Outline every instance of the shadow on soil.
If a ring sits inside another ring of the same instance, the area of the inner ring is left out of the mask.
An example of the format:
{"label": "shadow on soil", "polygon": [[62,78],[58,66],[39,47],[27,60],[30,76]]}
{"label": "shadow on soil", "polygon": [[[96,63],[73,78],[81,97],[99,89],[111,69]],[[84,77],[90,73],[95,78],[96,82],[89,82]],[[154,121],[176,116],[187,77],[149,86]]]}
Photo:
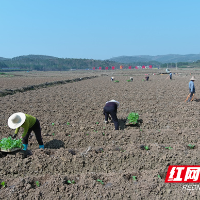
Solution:
{"label": "shadow on soil", "polygon": [[143,122],[143,120],[142,119],[138,120],[138,123],[137,124],[133,124],[127,125],[126,124],[127,119],[126,118],[124,119],[118,119],[119,123],[119,126],[120,130],[124,130],[127,126],[140,128],[140,127]]}
{"label": "shadow on soil", "polygon": [[64,148],[64,142],[60,140],[54,139],[48,142],[44,145],[46,147],[44,148],[55,149]]}
{"label": "shadow on soil", "polygon": [[200,99],[196,99],[193,101],[200,102]]}
{"label": "shadow on soil", "polygon": [[17,155],[23,159],[28,157],[32,155],[32,152],[29,150],[23,151],[25,150],[16,150],[18,151],[10,152],[0,152],[0,158],[4,157],[8,155]]}

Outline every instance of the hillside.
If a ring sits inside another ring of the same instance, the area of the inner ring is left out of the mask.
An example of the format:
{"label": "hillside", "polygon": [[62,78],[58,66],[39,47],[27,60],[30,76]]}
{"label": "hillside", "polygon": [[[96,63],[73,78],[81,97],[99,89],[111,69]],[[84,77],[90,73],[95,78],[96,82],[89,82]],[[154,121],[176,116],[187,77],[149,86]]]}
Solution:
{"label": "hillside", "polygon": [[131,56],[124,56],[114,57],[108,60],[112,61],[126,63],[137,62],[145,62],[156,61],[160,63],[168,63],[185,62],[197,62],[195,61],[200,60],[200,54],[189,54],[185,55],[173,54],[169,54],[167,55],[163,55],[151,56],[147,55]]}
{"label": "hillside", "polygon": [[7,58],[0,57],[0,61],[6,60],[10,60]]}
{"label": "hillside", "polygon": [[129,66],[133,66],[132,67],[145,65],[146,66],[151,65],[155,68],[166,68],[167,66],[172,67],[176,67],[176,62],[178,67],[200,67],[199,64],[200,58],[200,54],[191,54],[185,55],[169,54],[170,55],[147,56],[149,55],[137,56],[123,56],[112,58],[108,60],[81,59],[65,58],[60,58],[51,56],[41,55],[27,55],[15,57],[10,59],[6,58],[0,57],[0,70],[26,70],[31,71],[29,70],[48,71],[62,71],[82,69],[83,70],[90,70],[94,68],[97,69],[100,67],[104,70],[107,66],[109,70],[114,65],[116,69],[120,69],[120,66],[123,65],[124,69],[128,69]]}
{"label": "hillside", "polygon": [[36,55],[25,55],[27,56],[23,56],[15,57],[11,59],[0,60],[0,66],[3,70],[7,69],[28,70],[52,71],[62,71],[74,69],[84,69],[84,70],[102,67],[103,70],[107,66],[109,70],[113,66],[115,66],[117,70],[118,69],[119,69],[121,64],[125,67],[123,68],[128,68],[130,65],[135,67],[137,65],[153,65],[154,67],[159,66],[159,63],[155,61],[148,62],[144,62],[122,63],[109,60],[104,60],[82,59],[62,58],[52,57],[54,56]]}

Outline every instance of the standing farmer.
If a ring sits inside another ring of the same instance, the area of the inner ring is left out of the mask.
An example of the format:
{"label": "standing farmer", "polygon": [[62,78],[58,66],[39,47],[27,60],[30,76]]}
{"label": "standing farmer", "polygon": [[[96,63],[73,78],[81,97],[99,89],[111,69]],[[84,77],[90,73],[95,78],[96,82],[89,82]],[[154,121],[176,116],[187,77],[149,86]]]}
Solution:
{"label": "standing farmer", "polygon": [[172,79],[172,73],[171,71],[169,75],[170,79],[171,81]]}
{"label": "standing farmer", "polygon": [[39,146],[40,149],[44,149],[44,146],[41,135],[41,130],[39,120],[32,116],[27,114],[21,113],[23,112],[19,112],[11,115],[8,120],[8,126],[12,129],[16,129],[14,134],[13,137],[14,138],[16,137],[19,131],[20,127],[23,127],[24,129],[24,131],[22,135],[23,143],[23,150],[27,150],[28,146],[28,139],[30,135],[31,132],[34,131],[36,138],[38,142]]}
{"label": "standing farmer", "polygon": [[170,78],[171,81],[172,79],[172,72],[170,72],[169,77],[168,75],[166,79]]}
{"label": "standing farmer", "polygon": [[191,79],[190,78],[189,86],[190,98],[189,96],[188,102],[190,102],[195,92],[195,88],[194,83],[195,79],[193,75]]}
{"label": "standing farmer", "polygon": [[106,104],[104,108],[103,114],[105,115],[105,123],[108,123],[108,117],[110,118],[109,116],[110,114],[113,121],[115,126],[115,130],[119,130],[119,124],[118,119],[116,113],[117,113],[117,109],[119,105],[119,102],[115,100],[111,100],[111,101],[106,102]]}

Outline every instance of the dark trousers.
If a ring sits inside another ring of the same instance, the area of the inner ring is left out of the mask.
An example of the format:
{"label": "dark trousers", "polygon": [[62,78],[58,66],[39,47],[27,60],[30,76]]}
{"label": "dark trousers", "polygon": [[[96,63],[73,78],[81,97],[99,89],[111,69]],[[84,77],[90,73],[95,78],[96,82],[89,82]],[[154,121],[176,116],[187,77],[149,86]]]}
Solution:
{"label": "dark trousers", "polygon": [[41,135],[41,129],[40,124],[38,119],[36,119],[36,123],[32,126],[34,127],[31,127],[28,131],[26,135],[23,139],[23,144],[28,144],[28,139],[30,135],[31,132],[34,131],[35,135],[39,145],[43,145],[43,143]]}
{"label": "dark trousers", "polygon": [[194,92],[192,92],[191,91],[190,96],[188,100],[188,102],[190,102],[193,96]]}
{"label": "dark trousers", "polygon": [[110,114],[115,126],[115,130],[119,130],[119,124],[118,119],[116,115],[117,112],[115,108],[113,107],[104,107],[105,121],[108,121],[108,118],[109,114]]}

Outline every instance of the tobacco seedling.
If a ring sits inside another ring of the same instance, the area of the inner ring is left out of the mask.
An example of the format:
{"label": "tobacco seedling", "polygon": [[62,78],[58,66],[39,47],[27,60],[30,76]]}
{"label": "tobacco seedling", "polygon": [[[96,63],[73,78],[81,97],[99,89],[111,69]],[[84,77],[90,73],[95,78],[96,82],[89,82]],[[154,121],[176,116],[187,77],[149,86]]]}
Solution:
{"label": "tobacco seedling", "polygon": [[56,134],[52,133],[53,136]]}
{"label": "tobacco seedling", "polygon": [[67,125],[70,125],[69,121],[68,123],[67,121]]}
{"label": "tobacco seedling", "polygon": [[164,147],[167,149],[172,149],[172,147]]}
{"label": "tobacco seedling", "polygon": [[22,148],[22,139],[12,139],[12,138],[10,135],[8,138],[4,138],[0,140],[0,148],[4,149],[8,150],[6,149],[18,148]]}
{"label": "tobacco seedling", "polygon": [[147,150],[149,150],[148,146],[145,146],[143,147]]}
{"label": "tobacco seedling", "polygon": [[72,135],[67,135],[70,136]]}
{"label": "tobacco seedling", "polygon": [[161,178],[161,177],[158,173],[158,178],[162,179]]}
{"label": "tobacco seedling", "polygon": [[103,136],[105,136],[105,133],[102,133]]}
{"label": "tobacco seedling", "polygon": [[6,187],[5,181],[2,181],[1,183],[2,187]]}
{"label": "tobacco seedling", "polygon": [[102,180],[98,179],[96,180],[101,183],[103,186],[104,184],[104,182]]}
{"label": "tobacco seedling", "polygon": [[133,180],[136,181],[137,181],[137,176],[132,176]]}
{"label": "tobacco seedling", "polygon": [[72,181],[68,180],[67,179],[67,183],[70,184],[75,184],[75,181],[73,179]]}
{"label": "tobacco seedling", "polygon": [[188,148],[189,146],[192,150],[195,146],[196,145],[189,144],[188,143]]}
{"label": "tobacco seedling", "polygon": [[99,122],[96,122],[96,124],[99,124]]}
{"label": "tobacco seedling", "polygon": [[130,124],[131,123],[136,124],[138,121],[139,117],[138,113],[131,112],[128,116],[127,118]]}
{"label": "tobacco seedling", "polygon": [[113,82],[117,83],[120,81],[116,80]]}
{"label": "tobacco seedling", "polygon": [[39,181],[36,181],[36,186],[39,187],[40,186]]}
{"label": "tobacco seedling", "polygon": [[127,82],[131,82],[131,80],[127,80]]}
{"label": "tobacco seedling", "polygon": [[56,124],[52,123],[52,127],[53,126]]}

